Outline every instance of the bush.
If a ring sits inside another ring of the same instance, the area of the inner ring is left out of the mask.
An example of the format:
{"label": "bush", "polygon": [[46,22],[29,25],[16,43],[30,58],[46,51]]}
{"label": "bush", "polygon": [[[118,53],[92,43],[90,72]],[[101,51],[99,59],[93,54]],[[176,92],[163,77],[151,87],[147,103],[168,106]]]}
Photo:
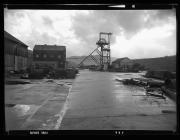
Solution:
{"label": "bush", "polygon": [[148,71],[145,75],[145,77],[150,78],[156,78],[164,80],[169,79],[175,78],[174,77],[174,76],[171,72],[167,71]]}

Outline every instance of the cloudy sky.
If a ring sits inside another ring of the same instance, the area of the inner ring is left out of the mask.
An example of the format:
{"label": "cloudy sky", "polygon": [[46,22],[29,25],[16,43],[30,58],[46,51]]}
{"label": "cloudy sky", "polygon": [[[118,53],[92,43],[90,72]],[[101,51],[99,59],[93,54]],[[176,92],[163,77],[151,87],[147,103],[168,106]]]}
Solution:
{"label": "cloudy sky", "polygon": [[35,44],[65,45],[67,48],[67,56],[75,56],[88,55],[92,50],[96,48],[96,43],[99,36],[99,32],[112,32],[113,34],[111,38],[111,56],[116,57],[143,58],[162,57],[160,56],[175,55],[176,53],[176,23],[175,10],[10,10],[4,9],[4,29],[11,34],[29,46],[29,49],[33,49]]}

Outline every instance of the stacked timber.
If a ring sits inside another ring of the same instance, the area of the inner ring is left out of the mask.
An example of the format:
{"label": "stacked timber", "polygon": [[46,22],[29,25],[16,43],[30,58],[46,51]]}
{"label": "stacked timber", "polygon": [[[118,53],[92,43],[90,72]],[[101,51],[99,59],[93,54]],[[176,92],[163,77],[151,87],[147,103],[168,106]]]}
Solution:
{"label": "stacked timber", "polygon": [[165,98],[164,94],[165,95],[169,97],[175,101],[176,101],[176,79],[168,79],[164,81],[159,81],[151,79],[132,78],[130,79],[120,79],[122,80],[116,79],[116,80],[123,83],[125,85],[131,85],[142,86],[144,87],[146,91],[146,95],[154,96],[162,98],[166,99]]}
{"label": "stacked timber", "polygon": [[133,78],[135,79],[132,78],[130,79],[126,79],[120,80],[116,79],[116,80],[121,82],[126,85],[132,85],[143,86],[147,86],[148,82],[146,81],[141,80],[137,79]]}
{"label": "stacked timber", "polygon": [[146,88],[145,86],[146,92],[146,93],[149,97],[149,95],[152,96],[159,97],[165,99],[164,94],[164,93],[159,86],[158,88],[156,87],[151,87],[147,86]]}
{"label": "stacked timber", "polygon": [[146,95],[148,96],[152,96],[165,99],[164,93],[161,89],[161,86],[165,85],[164,84],[164,82],[160,81],[158,81],[150,79],[149,80],[147,79],[134,78],[134,79],[132,78],[130,79],[125,79],[121,80],[115,79],[120,82],[121,82],[126,85],[131,85],[142,86],[144,87],[146,91]]}
{"label": "stacked timber", "polygon": [[149,81],[148,84],[150,87],[160,87],[164,85],[164,82],[156,81]]}
{"label": "stacked timber", "polygon": [[156,87],[160,87],[164,85],[164,82],[162,81],[158,81],[150,79],[150,80],[145,79],[144,81],[144,79],[136,78],[132,78],[130,79],[122,79],[124,80],[115,79],[120,82],[121,82],[126,85],[132,85],[143,86]]}

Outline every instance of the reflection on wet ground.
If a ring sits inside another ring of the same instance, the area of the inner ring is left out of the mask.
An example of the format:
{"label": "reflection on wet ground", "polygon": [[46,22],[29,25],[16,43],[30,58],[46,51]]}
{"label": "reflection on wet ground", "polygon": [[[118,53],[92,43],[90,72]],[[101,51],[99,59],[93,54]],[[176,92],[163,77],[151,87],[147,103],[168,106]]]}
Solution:
{"label": "reflection on wet ground", "polygon": [[70,94],[69,95],[68,105],[69,107],[62,121],[61,125],[60,130],[79,130],[90,129],[115,129],[111,127],[116,124],[117,128],[132,130],[144,129],[159,130],[170,130],[175,129],[176,123],[176,107],[174,102],[167,97],[165,99],[158,97],[147,95],[143,87],[128,85],[123,85],[122,82],[115,80],[117,79],[124,80],[122,79],[138,78],[142,78],[143,73],[118,73],[104,72],[100,72],[80,71],[81,75],[77,78],[75,83],[74,83]]}
{"label": "reflection on wet ground", "polygon": [[[23,129],[21,127],[24,121],[32,114],[37,110],[39,106],[35,105],[30,105],[18,104],[14,104],[14,106],[12,107],[7,107],[5,108],[6,126],[6,130],[19,130]],[[20,122],[22,123],[19,123]]]}
{"label": "reflection on wet ground", "polygon": [[16,105],[14,104],[5,104],[5,107],[14,107]]}
{"label": "reflection on wet ground", "polygon": [[[84,71],[75,79],[75,83],[72,79],[56,80],[51,79],[35,80],[30,80],[31,84],[19,85],[9,85],[5,86],[5,93],[6,91],[5,99],[6,123],[8,127],[7,129],[15,130],[22,129],[52,129],[56,126],[57,120],[61,114],[61,110],[66,100],[69,108],[67,108],[66,116],[63,118],[64,122],[62,120],[62,129],[71,129],[75,128],[82,129],[86,129],[90,128],[93,129],[97,128],[102,129],[111,129],[111,126],[116,126],[116,128],[126,129],[136,129],[140,128],[157,129],[163,129],[168,130],[174,128],[176,110],[175,103],[167,97],[165,99],[153,96],[147,96],[143,87],[124,85],[120,82],[115,80],[116,79],[142,78],[142,74],[134,73],[118,73],[96,72]],[[73,84],[72,90],[67,101],[66,99],[69,89]]]}
{"label": "reflection on wet ground", "polygon": [[26,84],[20,85],[22,84],[12,85],[5,85],[5,114],[6,126],[6,130],[27,130],[32,129],[30,130],[45,129],[52,129],[55,125],[58,118],[58,116],[56,116],[60,111],[63,105],[66,100],[67,95],[69,91],[69,87],[71,87],[73,82],[73,79],[46,79],[36,80],[32,79],[34,80],[30,80],[30,84]]}
{"label": "reflection on wet ground", "polygon": [[14,106],[14,111],[16,112],[17,116],[23,116],[33,114],[31,113],[39,107],[40,106],[32,105],[22,105],[18,104]]}
{"label": "reflection on wet ground", "polygon": [[14,110],[12,111],[18,116],[23,116],[31,114],[32,112],[38,108],[38,106],[36,105],[31,105],[17,104],[6,104],[5,106]]}

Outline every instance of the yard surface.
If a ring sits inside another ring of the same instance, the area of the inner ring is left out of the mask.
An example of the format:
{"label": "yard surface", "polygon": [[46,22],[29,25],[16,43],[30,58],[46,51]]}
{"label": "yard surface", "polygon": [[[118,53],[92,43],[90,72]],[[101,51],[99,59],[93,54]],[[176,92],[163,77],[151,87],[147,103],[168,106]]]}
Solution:
{"label": "yard surface", "polygon": [[[62,109],[68,95],[73,80],[58,80],[48,79],[45,79],[41,80],[24,80],[31,83],[29,84],[23,84],[5,85],[5,110],[6,126],[6,130],[53,130],[58,120],[61,109]],[[21,82],[23,80],[17,79]]]}
{"label": "yard surface", "polygon": [[66,113],[61,123],[60,130],[165,130],[176,131],[176,103],[167,97],[165,99],[153,96],[147,96],[143,87],[128,85],[123,85],[122,82],[119,82],[114,79],[139,78],[143,77],[141,73],[121,73],[99,72],[85,71],[81,71],[79,76],[75,81],[68,97],[67,103],[68,105]]}
{"label": "yard surface", "polygon": [[6,130],[80,130],[152,130],[165,130],[176,131],[176,103],[167,97],[165,99],[153,96],[147,96],[143,87],[129,85],[125,85],[114,79],[140,78],[142,77],[141,73],[122,73],[100,72],[85,70],[81,70],[79,75],[74,80],[70,79],[62,80],[45,79],[39,80],[24,80],[30,83],[23,84],[5,85],[5,108]]}

